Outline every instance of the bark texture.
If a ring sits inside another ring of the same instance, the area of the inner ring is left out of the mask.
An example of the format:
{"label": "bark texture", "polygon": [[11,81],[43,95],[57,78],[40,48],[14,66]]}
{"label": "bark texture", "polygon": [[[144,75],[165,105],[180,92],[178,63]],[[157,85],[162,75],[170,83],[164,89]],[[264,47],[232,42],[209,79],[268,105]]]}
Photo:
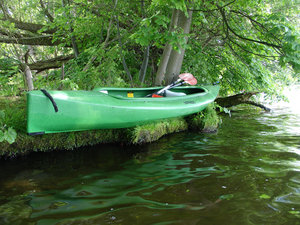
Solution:
{"label": "bark texture", "polygon": [[[163,54],[161,58],[156,76],[155,83],[155,85],[161,85],[163,80],[165,76],[166,70],[170,56],[172,49],[172,48],[171,44],[167,43],[164,48]],[[177,26],[179,14],[179,10],[175,9],[173,9],[171,23],[169,29],[170,32],[174,31],[176,26]]]}
{"label": "bark texture", "polygon": [[26,83],[28,91],[30,91],[34,89],[32,73],[31,70],[27,64],[22,64],[22,68],[24,73]]}
{"label": "bark texture", "polygon": [[150,46],[149,44],[145,49],[144,51],[144,55],[143,60],[139,73],[139,79],[141,83],[145,83],[144,82],[147,70],[149,58],[149,54]]}
{"label": "bark texture", "polygon": [[[170,45],[171,44],[167,43],[163,54],[162,60],[161,60],[155,83],[158,85],[160,84],[164,77],[166,84],[169,84],[179,75],[184,57],[185,49],[186,48],[182,47],[178,50],[174,50]],[[188,10],[188,16],[186,16],[184,12],[179,10],[174,10],[173,13],[171,25],[172,26],[174,27],[170,29],[175,29],[175,27],[177,27],[181,28],[184,34],[189,34],[191,26],[192,19],[192,15],[193,11],[192,10]],[[185,37],[185,45],[187,42],[189,37]]]}

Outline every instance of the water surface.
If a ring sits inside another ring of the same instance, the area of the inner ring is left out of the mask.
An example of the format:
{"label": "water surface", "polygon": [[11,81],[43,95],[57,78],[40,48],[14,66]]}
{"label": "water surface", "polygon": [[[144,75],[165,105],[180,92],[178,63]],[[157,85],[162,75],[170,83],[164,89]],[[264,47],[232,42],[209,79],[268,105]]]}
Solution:
{"label": "water surface", "polygon": [[62,224],[122,224],[126,225],[139,224],[228,224],[232,225],[291,224],[300,224],[300,112],[296,98],[289,103],[272,105],[273,111],[268,113],[241,107],[232,113],[232,117],[223,116],[223,122],[217,133],[206,134],[187,132],[168,136],[155,143],[144,146],[131,147],[104,145],[73,151],[64,151],[48,153],[35,153],[19,159],[0,161],[0,224],[35,224],[39,225]]}

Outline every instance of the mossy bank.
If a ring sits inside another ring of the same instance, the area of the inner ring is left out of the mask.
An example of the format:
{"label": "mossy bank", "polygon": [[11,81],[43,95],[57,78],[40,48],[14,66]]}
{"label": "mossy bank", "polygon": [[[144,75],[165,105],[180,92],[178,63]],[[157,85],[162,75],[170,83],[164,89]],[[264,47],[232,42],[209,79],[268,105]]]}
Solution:
{"label": "mossy bank", "polygon": [[220,122],[213,105],[209,105],[205,110],[194,115],[189,116],[185,118],[176,118],[159,121],[131,128],[123,129],[96,130],[76,132],[51,134],[32,136],[26,135],[26,101],[25,97],[20,97],[16,98],[0,98],[0,109],[3,113],[3,117],[1,122],[3,131],[9,128],[13,128],[18,133],[12,145],[5,140],[0,143],[0,157],[14,156],[28,153],[34,151],[47,151],[61,149],[71,150],[85,146],[108,143],[118,143],[127,145],[134,144],[143,144],[155,141],[167,134],[183,131],[189,129],[207,132],[215,131]]}

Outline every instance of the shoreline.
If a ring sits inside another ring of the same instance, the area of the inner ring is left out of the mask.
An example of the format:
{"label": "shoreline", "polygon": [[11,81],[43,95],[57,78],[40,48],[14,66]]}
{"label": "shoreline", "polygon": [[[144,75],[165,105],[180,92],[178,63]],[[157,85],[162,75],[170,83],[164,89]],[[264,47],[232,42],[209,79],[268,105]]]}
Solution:
{"label": "shoreline", "polygon": [[0,142],[0,158],[5,157],[9,158],[30,153],[39,151],[43,152],[55,150],[75,150],[82,147],[91,146],[98,144],[111,144],[132,145],[142,145],[156,141],[166,135],[188,130],[195,130],[205,132],[215,132],[220,122],[220,121],[213,106],[209,106],[204,110],[196,114],[183,118],[175,118],[162,120],[153,122],[143,125],[129,128],[119,129],[108,129],[58,133],[31,136],[26,133],[26,97],[19,97],[17,98],[1,98],[0,101],[1,110],[5,112],[4,122],[4,126],[11,127],[16,130],[17,136],[14,142],[10,144],[6,141]]}

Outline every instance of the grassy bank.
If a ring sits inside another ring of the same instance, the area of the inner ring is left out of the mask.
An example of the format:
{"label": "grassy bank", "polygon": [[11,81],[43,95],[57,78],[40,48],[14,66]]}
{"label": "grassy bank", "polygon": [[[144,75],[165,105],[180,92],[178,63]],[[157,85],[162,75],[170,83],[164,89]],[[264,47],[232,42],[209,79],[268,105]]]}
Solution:
{"label": "grassy bank", "polygon": [[218,117],[212,106],[210,106],[204,111],[186,118],[176,118],[159,121],[131,128],[123,129],[96,130],[66,133],[51,134],[35,136],[30,136],[26,134],[26,97],[4,98],[3,96],[0,100],[0,108],[4,113],[3,121],[1,121],[2,129],[12,128],[17,132],[17,136],[14,142],[10,144],[5,140],[0,143],[0,156],[9,156],[9,157],[28,153],[34,151],[48,151],[58,149],[72,150],[81,147],[104,143],[136,144],[140,144],[149,143],[157,140],[167,134],[183,131],[188,129],[209,131],[210,132],[216,129],[219,123]]}

